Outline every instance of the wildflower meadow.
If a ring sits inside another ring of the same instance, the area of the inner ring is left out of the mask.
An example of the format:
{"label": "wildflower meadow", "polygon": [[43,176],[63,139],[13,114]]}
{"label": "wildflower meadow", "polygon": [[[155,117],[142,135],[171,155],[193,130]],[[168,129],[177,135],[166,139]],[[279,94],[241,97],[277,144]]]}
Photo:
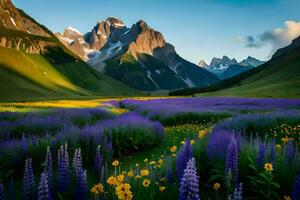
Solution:
{"label": "wildflower meadow", "polygon": [[240,98],[206,98],[130,99],[111,100],[98,107],[92,108],[46,108],[23,112],[0,112],[0,200],[8,199],[41,200],[68,199],[85,200],[94,199],[131,200],[165,200],[169,199],[190,200],[211,199],[222,200],[271,199],[300,200],[300,100]]}

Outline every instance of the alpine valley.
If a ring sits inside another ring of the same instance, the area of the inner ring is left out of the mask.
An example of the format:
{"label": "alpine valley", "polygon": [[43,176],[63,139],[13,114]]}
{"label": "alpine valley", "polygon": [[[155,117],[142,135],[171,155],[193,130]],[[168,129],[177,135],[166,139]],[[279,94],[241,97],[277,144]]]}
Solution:
{"label": "alpine valley", "polygon": [[148,26],[146,22],[141,20],[134,24],[129,28],[120,20],[114,17],[110,17],[105,20],[98,21],[94,28],[90,32],[83,34],[70,26],[62,33],[55,34],[67,48],[83,59],[91,66],[95,69],[118,80],[131,87],[140,90],[170,90],[189,87],[206,86],[213,84],[219,81],[218,77],[204,69],[200,68],[196,65],[185,60],[176,53],[174,46],[166,42],[162,34]]}

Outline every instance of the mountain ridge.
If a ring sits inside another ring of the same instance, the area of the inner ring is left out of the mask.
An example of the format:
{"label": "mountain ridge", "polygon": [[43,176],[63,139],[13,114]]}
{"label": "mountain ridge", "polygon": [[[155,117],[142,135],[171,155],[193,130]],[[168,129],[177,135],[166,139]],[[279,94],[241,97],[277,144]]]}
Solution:
{"label": "mountain ridge", "polygon": [[[130,86],[140,90],[165,90],[208,85],[220,81],[216,76],[204,69],[199,68],[198,66],[185,60],[177,54],[174,46],[166,42],[162,33],[153,29],[144,21],[140,20],[134,24],[129,28],[120,20],[112,17],[99,21],[90,32],[86,33],[84,38],[87,43],[94,47],[86,56],[86,62],[98,70]],[[104,41],[99,41],[100,37]]]}

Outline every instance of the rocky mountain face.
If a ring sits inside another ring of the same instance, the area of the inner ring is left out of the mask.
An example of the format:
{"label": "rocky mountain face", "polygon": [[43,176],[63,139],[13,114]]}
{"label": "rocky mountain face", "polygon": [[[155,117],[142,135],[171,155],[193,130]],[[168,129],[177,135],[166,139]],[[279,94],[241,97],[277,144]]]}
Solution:
{"label": "rocky mountain face", "polygon": [[237,75],[252,68],[256,67],[263,64],[264,62],[257,59],[253,57],[249,56],[245,59],[240,62],[237,62],[237,60],[233,58],[233,59],[228,58],[227,56],[223,56],[222,58],[213,58],[210,64],[211,65],[207,65],[204,60],[201,60],[198,66],[208,70],[209,71],[217,76],[221,79],[226,79]]}
{"label": "rocky mountain face", "polygon": [[[189,87],[204,86],[218,82],[219,80],[216,76],[204,69],[200,68],[196,65],[189,62],[180,57],[176,52],[174,47],[170,44],[166,42],[162,34],[148,26],[147,23],[141,20],[134,24],[131,28],[127,28],[122,21],[113,17],[98,22],[97,24],[90,32],[75,38],[62,34],[63,37],[59,37],[62,42],[67,43],[68,48],[75,46],[75,39],[79,40],[83,50],[85,51],[84,57],[88,64],[92,66],[99,71],[103,72],[124,83],[134,88],[141,90],[170,90]],[[82,56],[77,50],[72,52]]]}
{"label": "rocky mountain face", "polygon": [[32,18],[27,15],[21,10],[17,9],[12,3],[11,0],[0,0],[0,47],[11,48],[23,51],[27,53],[36,54],[45,53],[48,46],[53,47],[57,46],[54,39],[49,31],[44,27],[35,22]]}
{"label": "rocky mountain face", "polygon": [[299,47],[300,47],[300,35],[299,37],[293,40],[291,44],[286,47],[282,48],[277,50],[272,57],[273,58],[275,58],[288,53],[294,50]]}

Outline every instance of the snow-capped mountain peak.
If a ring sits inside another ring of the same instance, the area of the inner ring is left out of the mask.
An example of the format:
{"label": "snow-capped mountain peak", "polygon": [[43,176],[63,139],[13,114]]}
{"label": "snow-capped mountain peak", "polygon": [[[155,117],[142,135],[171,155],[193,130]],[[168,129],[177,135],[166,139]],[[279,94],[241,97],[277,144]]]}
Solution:
{"label": "snow-capped mountain peak", "polygon": [[205,60],[201,60],[198,64],[198,66],[204,68],[208,67],[207,62],[206,64]]}
{"label": "snow-capped mountain peak", "polygon": [[69,32],[71,33],[78,34],[76,35],[81,35],[82,37],[83,34],[75,28],[74,28],[70,26],[69,26],[64,30]]}

